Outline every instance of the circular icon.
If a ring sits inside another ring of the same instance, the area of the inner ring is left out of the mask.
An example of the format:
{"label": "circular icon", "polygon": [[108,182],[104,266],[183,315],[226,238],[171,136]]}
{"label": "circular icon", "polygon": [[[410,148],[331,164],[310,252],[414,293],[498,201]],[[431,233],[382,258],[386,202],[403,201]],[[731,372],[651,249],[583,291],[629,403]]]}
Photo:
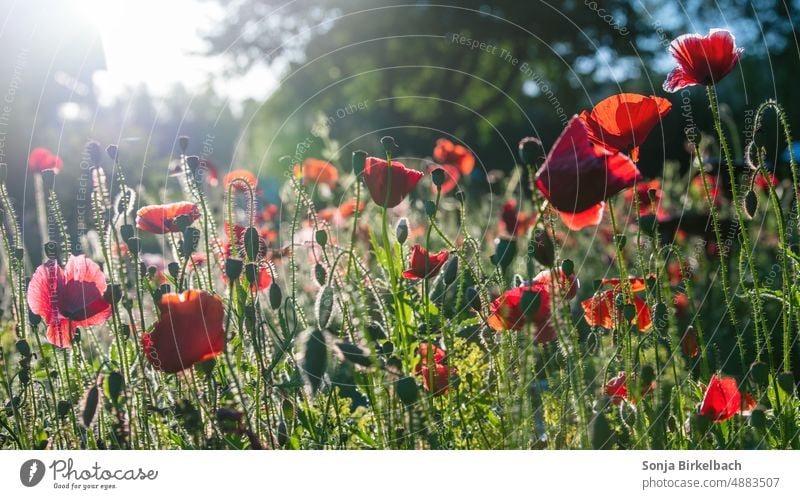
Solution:
{"label": "circular icon", "polygon": [[24,462],[20,469],[20,480],[25,487],[33,487],[39,484],[43,478],[45,473],[45,466],[43,462],[37,459],[31,459]]}

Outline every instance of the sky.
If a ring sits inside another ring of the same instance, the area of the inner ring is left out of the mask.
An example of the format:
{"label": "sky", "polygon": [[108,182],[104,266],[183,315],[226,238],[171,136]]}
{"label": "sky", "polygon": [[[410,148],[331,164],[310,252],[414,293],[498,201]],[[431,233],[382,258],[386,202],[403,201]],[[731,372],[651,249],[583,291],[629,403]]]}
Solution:
{"label": "sky", "polygon": [[[202,35],[204,30],[223,15],[221,7],[213,2],[197,0],[79,0],[83,13],[96,25],[102,39],[108,71],[95,74],[95,83],[101,102],[108,102],[128,87],[145,83],[153,95],[164,95],[177,83],[183,83],[191,92],[204,88],[212,76],[222,71],[223,63],[221,59],[200,55],[205,47]],[[236,103],[248,98],[265,99],[277,86],[277,76],[267,68],[255,68],[247,76],[214,81],[214,90]]]}

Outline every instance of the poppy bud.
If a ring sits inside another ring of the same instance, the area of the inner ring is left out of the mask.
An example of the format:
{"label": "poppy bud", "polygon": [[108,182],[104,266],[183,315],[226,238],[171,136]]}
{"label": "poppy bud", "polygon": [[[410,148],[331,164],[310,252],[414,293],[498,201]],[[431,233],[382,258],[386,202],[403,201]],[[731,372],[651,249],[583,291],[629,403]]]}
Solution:
{"label": "poppy bud", "polygon": [[511,265],[516,255],[517,248],[515,243],[512,239],[500,238],[496,244],[496,252],[491,258],[491,262],[495,265],[500,267],[504,271]]}
{"label": "poppy bud", "polygon": [[128,324],[122,324],[121,327],[121,333],[122,337],[126,340],[130,339],[131,333],[131,326]]}
{"label": "poppy bud", "polygon": [[555,249],[552,241],[547,232],[544,229],[538,228],[534,230],[533,236],[530,241],[528,250],[530,255],[534,257],[537,262],[546,267],[552,267],[555,261]]}
{"label": "poppy bud", "polygon": [[282,292],[278,284],[273,282],[269,289],[269,299],[270,305],[273,310],[277,310],[281,306],[282,302]]}
{"label": "poppy bud", "polygon": [[200,238],[200,230],[196,228],[192,227],[187,227],[183,232],[183,245],[182,249],[184,258],[189,258],[193,252],[197,250],[199,244]]}
{"label": "poppy bud", "polygon": [[322,247],[324,248],[326,246],[328,239],[327,232],[324,230],[318,230],[315,234],[315,239],[318,244]]}
{"label": "poppy bud", "polygon": [[240,276],[243,268],[243,264],[242,260],[234,258],[227,258],[225,261],[225,265],[224,267],[226,279],[231,283],[235,282]]}
{"label": "poppy bud", "polygon": [[769,366],[765,363],[757,361],[751,364],[750,373],[751,377],[757,385],[762,387],[766,387],[769,381]]}
{"label": "poppy bud", "polygon": [[103,295],[103,298],[106,303],[113,305],[117,304],[122,297],[122,287],[118,284],[108,286],[106,290]]}
{"label": "poppy bud", "polygon": [[441,168],[437,168],[432,171],[431,176],[433,184],[440,190],[445,181],[445,171]]}
{"label": "poppy bud", "polygon": [[748,190],[745,196],[743,205],[744,210],[748,217],[752,219],[756,212],[758,204],[758,200],[756,195],[753,190]]}
{"label": "poppy bud", "polygon": [[333,314],[334,298],[333,288],[329,286],[324,286],[318,294],[316,302],[316,314],[319,327],[323,328],[327,327]]}
{"label": "poppy bud", "polygon": [[277,437],[277,442],[279,447],[284,447],[288,442],[290,437],[288,431],[286,422],[281,418],[276,429]]}
{"label": "poppy bud", "polygon": [[534,137],[526,137],[521,139],[518,145],[518,150],[520,159],[524,165],[535,165],[538,159],[541,155],[543,151],[542,145],[540,140]]}
{"label": "poppy bud", "polygon": [[481,310],[481,300],[480,295],[475,287],[470,287],[465,290],[464,299],[465,305],[470,308],[474,310]]}
{"label": "poppy bud", "polygon": [[353,152],[352,157],[352,167],[353,173],[356,177],[360,176],[363,172],[366,164],[367,155],[366,151],[358,150]]}
{"label": "poppy bud", "polygon": [[16,342],[15,346],[17,351],[22,357],[26,358],[31,356],[31,352],[29,344],[26,339],[21,339]]}
{"label": "poppy bud", "polygon": [[614,237],[616,245],[619,250],[623,250],[626,244],[627,240],[626,236],[622,234],[616,234]]}
{"label": "poppy bud", "polygon": [[398,221],[395,231],[396,238],[401,245],[405,243],[407,239],[409,233],[408,220],[404,217]]}
{"label": "poppy bud", "polygon": [[244,237],[245,253],[248,261],[255,261],[257,258],[260,246],[260,240],[258,231],[255,227],[251,226],[245,230]]}
{"label": "poppy bud", "polygon": [[44,189],[48,192],[52,191],[54,189],[55,177],[55,170],[51,169],[41,171],[41,176]]}
{"label": "poppy bud", "polygon": [[186,161],[187,167],[189,171],[192,175],[196,175],[199,169],[200,163],[200,159],[197,155],[194,155],[186,157]]}
{"label": "poppy bud", "polygon": [[59,417],[63,419],[68,415],[72,408],[70,402],[63,400],[57,402],[57,413]]}
{"label": "poppy bud", "polygon": [[91,426],[95,416],[99,400],[99,390],[97,386],[93,384],[87,391],[84,397],[83,406],[81,413],[81,420],[84,426],[87,427]]}
{"label": "poppy bud", "polygon": [[106,153],[109,157],[111,159],[116,162],[117,160],[118,162],[118,146],[115,144],[109,144],[106,149]]}
{"label": "poppy bud", "polygon": [[94,141],[91,141],[86,144],[85,149],[87,155],[88,155],[92,165],[95,166],[100,166],[102,159],[102,154],[100,144]]}
{"label": "poppy bud", "polygon": [[41,323],[42,319],[40,316],[32,312],[29,307],[28,312],[28,318],[31,326],[35,328],[36,327]]}
{"label": "poppy bud", "polygon": [[51,241],[44,244],[44,252],[48,259],[54,259],[58,258],[59,254],[59,246],[54,242]]}
{"label": "poppy bud", "polygon": [[795,384],[794,377],[792,372],[783,372],[777,375],[777,382],[783,391],[790,395],[794,393],[795,388]]}
{"label": "poppy bud", "polygon": [[325,268],[321,263],[316,263],[314,270],[314,275],[317,283],[324,287],[327,279],[327,273]]}
{"label": "poppy bud", "polygon": [[135,231],[133,225],[129,224],[125,224],[120,227],[120,235],[123,241],[127,244],[130,239],[134,237]]}
{"label": "poppy bud", "polygon": [[394,138],[391,136],[385,136],[380,139],[383,147],[387,154],[391,154],[393,150],[398,148]]}
{"label": "poppy bud", "polygon": [[123,376],[117,372],[113,372],[104,378],[103,387],[104,393],[111,402],[116,405],[119,401],[120,396],[123,390],[124,384]]}
{"label": "poppy bud", "polygon": [[324,331],[317,329],[311,332],[306,342],[305,349],[305,354],[301,363],[302,369],[312,390],[316,391],[320,386],[326,370],[327,362],[327,346]]}
{"label": "poppy bud", "polygon": [[260,272],[257,264],[253,262],[249,262],[244,265],[245,271],[245,278],[250,286],[254,283],[258,282]]}
{"label": "poppy bud", "polygon": [[[653,323],[658,331],[662,332],[666,332],[668,326],[669,320],[669,313],[666,304],[659,302],[654,305],[653,310]],[[634,309],[634,315],[635,313],[635,306],[631,305]],[[633,320],[632,318],[629,320]]]}
{"label": "poppy bud", "polygon": [[130,237],[126,242],[127,246],[128,244],[128,249],[132,255],[136,256],[138,254],[139,250],[139,241],[138,237]]}
{"label": "poppy bud", "polygon": [[625,304],[623,308],[623,315],[626,320],[626,321],[630,322],[634,320],[636,316],[636,307],[632,304]]}
{"label": "poppy bud", "polygon": [[398,397],[404,405],[409,406],[415,403],[418,399],[419,392],[418,387],[414,378],[409,376],[405,376],[397,380],[395,386]]}
{"label": "poppy bud", "polygon": [[185,154],[189,144],[189,137],[184,135],[179,137],[178,142],[180,148],[183,153]]}
{"label": "poppy bud", "polygon": [[176,262],[170,262],[167,266],[168,271],[171,276],[176,279],[177,279],[180,273],[180,265]]}
{"label": "poppy bud", "polygon": [[574,271],[574,263],[573,261],[569,259],[564,259],[561,266],[562,271],[566,276],[570,276],[573,275]]}
{"label": "poppy bud", "polygon": [[428,217],[433,217],[436,213],[436,209],[437,209],[436,205],[433,201],[427,200],[424,203],[424,208],[425,212]]}
{"label": "poppy bud", "polygon": [[459,260],[457,255],[454,255],[448,262],[444,270],[443,279],[445,284],[449,286],[451,284],[456,280],[458,272],[458,268]]}

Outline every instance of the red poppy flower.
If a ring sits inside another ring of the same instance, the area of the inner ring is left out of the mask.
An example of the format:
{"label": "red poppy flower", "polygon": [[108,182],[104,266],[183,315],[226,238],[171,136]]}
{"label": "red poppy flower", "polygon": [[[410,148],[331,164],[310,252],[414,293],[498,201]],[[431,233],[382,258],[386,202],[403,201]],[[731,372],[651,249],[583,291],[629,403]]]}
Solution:
{"label": "red poppy flower", "polygon": [[[620,371],[618,375],[608,381],[604,390],[605,395],[612,398],[612,402],[616,405],[620,404],[624,400],[628,400],[627,379],[627,375],[625,371]],[[655,381],[651,381],[650,385],[641,387],[641,395],[644,396],[655,390],[656,386]],[[632,403],[636,403],[636,397],[630,399]],[[636,379],[635,373],[632,379]]]}
{"label": "red poppy flower", "polygon": [[609,97],[601,101],[589,112],[583,111],[580,116],[584,120],[589,132],[589,138],[596,144],[600,145],[613,152],[627,151],[629,148],[631,158],[634,162],[638,161],[638,152],[641,145],[655,126],[671,110],[671,103],[664,98],[628,93],[624,93]]}
{"label": "red poppy flower", "polygon": [[671,42],[669,49],[678,66],[670,72],[663,85],[664,90],[673,93],[686,87],[697,85],[712,85],[718,82],[734,69],[739,60],[744,49],[736,47],[735,38],[728,30],[720,29],[711,29],[706,37],[699,34],[683,34]]}
{"label": "red poppy flower", "polygon": [[715,422],[719,422],[724,421],[732,417],[740,410],[741,404],[741,395],[738,389],[736,380],[733,378],[721,378],[714,374],[710,381],[700,406],[699,414],[708,417]]}
{"label": "red poppy flower", "polygon": [[251,171],[243,169],[235,169],[226,174],[223,180],[223,185],[226,192],[233,183],[233,190],[240,192],[246,192],[247,188],[244,184],[249,185],[251,189],[255,190],[257,187],[257,178]]}
{"label": "red poppy flower", "polygon": [[506,202],[503,206],[501,216],[501,222],[506,232],[507,233],[512,236],[524,234],[532,224],[534,220],[532,216],[521,212],[518,210],[516,200],[512,199]]}
{"label": "red poppy flower", "polygon": [[180,294],[170,293],[163,295],[159,305],[160,317],[151,332],[143,334],[142,341],[144,353],[149,362],[158,370],[169,373],[175,373],[191,367],[195,363],[204,361],[214,357],[224,351],[225,333],[223,326],[223,304],[219,298],[203,291],[195,290],[187,290]]}
{"label": "red poppy flower", "polygon": [[[529,285],[510,289],[498,298],[494,300],[490,306],[490,315],[487,321],[490,327],[497,331],[510,330],[522,330],[529,320],[535,327],[534,339],[535,343],[547,343],[556,340],[556,332],[551,321],[551,302],[553,293],[562,294],[567,301],[576,295],[579,284],[575,275],[565,276],[563,272],[559,270],[558,277],[554,280],[551,271],[544,271],[537,275]],[[539,297],[537,311],[526,310],[527,305],[524,299],[525,293],[538,293]]]}
{"label": "red poppy flower", "polygon": [[[616,304],[616,297],[622,294],[623,290],[619,279],[604,279],[602,283],[614,286],[581,302],[586,321],[589,325],[602,327],[606,329],[613,329],[616,321],[622,321],[623,310],[619,309]],[[652,325],[651,314],[646,302],[634,294],[633,301],[635,308],[635,315],[631,323],[636,324],[639,330],[643,332],[648,330]],[[630,278],[631,292],[635,293],[645,289],[644,279],[638,278]]]}
{"label": "red poppy flower", "polygon": [[452,368],[445,364],[446,352],[440,348],[434,345],[433,348],[432,365],[428,364],[430,363],[428,348],[429,344],[425,342],[420,344],[419,351],[421,359],[414,369],[415,375],[422,375],[424,388],[436,396],[447,394],[449,386],[449,379],[451,375],[456,373],[456,369]]}
{"label": "red poppy flower", "polygon": [[772,188],[777,187],[779,182],[777,178],[772,174],[768,174],[769,181],[766,180],[763,175],[757,174],[754,182],[756,187],[761,191],[768,192],[771,184]]}
{"label": "red poppy flower", "polygon": [[183,201],[160,205],[150,205],[139,209],[137,213],[136,223],[138,229],[155,234],[161,234],[181,231],[175,220],[180,216],[185,215],[189,217],[192,223],[200,218],[200,211],[198,205],[192,202]]}
{"label": "red poppy flower", "polygon": [[303,185],[324,184],[328,186],[332,189],[335,188],[338,181],[338,171],[334,165],[327,161],[313,158],[306,158],[301,165],[299,164],[294,166],[294,175],[302,177]]}
{"label": "red poppy flower", "polygon": [[363,174],[365,183],[374,202],[379,205],[386,208],[392,208],[396,206],[412,191],[423,176],[422,172],[406,168],[403,164],[393,160],[390,167],[386,160],[374,157],[368,157],[366,163]]}
{"label": "red poppy flower", "polygon": [[104,274],[96,263],[82,255],[78,256],[71,255],[64,269],[60,268],[53,258],[38,267],[31,279],[27,294],[28,303],[32,312],[40,316],[47,325],[47,337],[49,342],[58,347],[65,348],[69,346],[76,328],[103,324],[110,316],[112,311],[111,306],[104,298],[107,286]]}
{"label": "red poppy flower", "polygon": [[28,166],[31,171],[36,173],[40,173],[45,170],[54,170],[57,174],[63,165],[63,162],[60,157],[44,147],[37,147],[31,151],[28,160]]}
{"label": "red poppy flower", "polygon": [[749,415],[752,411],[752,410],[756,408],[757,404],[756,400],[748,392],[743,390],[741,393],[741,404],[740,411],[745,415]]}
{"label": "red poppy flower", "polygon": [[588,128],[580,117],[574,116],[554,145],[536,176],[536,186],[559,213],[565,224],[571,229],[576,230],[600,223],[604,206],[604,200],[634,185],[640,174],[634,163],[626,156],[618,152],[613,152],[590,141]]}
{"label": "red poppy flower", "polygon": [[403,277],[409,279],[417,279],[415,278],[425,279],[433,277],[438,274],[442,267],[448,259],[449,255],[448,251],[441,251],[437,253],[429,253],[419,245],[414,245],[410,259],[410,268],[406,270],[402,273]]}
{"label": "red poppy flower", "polygon": [[461,175],[468,176],[473,171],[475,163],[475,156],[464,146],[455,144],[447,139],[441,138],[437,140],[433,153],[433,157],[435,161],[443,165],[450,165],[458,169]]}
{"label": "red poppy flower", "polygon": [[688,327],[684,333],[680,341],[681,347],[682,352],[686,355],[691,358],[695,358],[699,353],[698,337],[696,332],[693,327]]}
{"label": "red poppy flower", "polygon": [[683,293],[676,293],[673,297],[673,306],[675,310],[676,316],[680,318],[685,317],[689,310],[690,304],[687,295]]}
{"label": "red poppy flower", "polygon": [[[626,191],[625,195],[626,203],[634,206],[634,199],[638,199],[639,211],[640,215],[644,215],[657,212],[662,196],[662,192],[660,188],[660,181],[656,179],[650,181],[637,183],[635,190]],[[655,194],[653,200],[651,201],[650,193],[651,189]]]}

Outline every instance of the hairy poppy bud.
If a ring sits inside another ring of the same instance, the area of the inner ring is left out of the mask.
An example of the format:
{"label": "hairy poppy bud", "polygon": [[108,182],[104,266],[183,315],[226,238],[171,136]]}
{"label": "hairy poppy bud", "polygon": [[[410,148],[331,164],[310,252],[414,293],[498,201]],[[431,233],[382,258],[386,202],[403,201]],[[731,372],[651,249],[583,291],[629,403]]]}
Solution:
{"label": "hairy poppy bud", "polygon": [[495,265],[501,267],[502,270],[506,270],[511,264],[516,256],[517,248],[515,243],[512,239],[500,238],[496,244],[496,252],[491,258],[491,262]]}
{"label": "hairy poppy bud", "polygon": [[115,405],[119,402],[120,396],[124,388],[124,380],[122,375],[117,372],[113,372],[104,377],[103,387],[104,393],[109,400]]}
{"label": "hairy poppy bud", "polygon": [[260,247],[260,240],[258,231],[255,227],[251,226],[245,230],[244,237],[245,253],[248,261],[256,261]]}
{"label": "hairy poppy bud", "polygon": [[31,356],[31,352],[29,344],[26,339],[21,339],[16,342],[15,346],[17,351],[21,356],[26,358]]}
{"label": "hairy poppy bud", "polygon": [[541,157],[543,150],[542,145],[540,140],[534,137],[526,137],[521,139],[518,145],[519,155],[520,159],[524,165],[535,165],[539,157]]}
{"label": "hairy poppy bud", "polygon": [[184,230],[183,235],[183,245],[182,249],[184,258],[189,258],[192,253],[197,250],[199,244],[200,238],[200,230],[193,227],[189,227]]}
{"label": "hairy poppy bud", "polygon": [[529,243],[529,254],[533,256],[537,262],[546,267],[552,267],[555,261],[555,248],[551,239],[545,230],[540,228],[534,229],[533,236]]}
{"label": "hairy poppy bud", "polygon": [[322,247],[325,247],[327,243],[328,239],[327,232],[324,230],[318,230],[315,234],[315,239],[318,244]]}
{"label": "hairy poppy bud", "polygon": [[753,190],[748,190],[745,196],[743,205],[744,209],[747,216],[752,219],[756,212],[758,205],[758,200],[756,195]]}
{"label": "hairy poppy bud", "polygon": [[445,171],[441,168],[437,168],[432,171],[431,176],[433,184],[440,190],[445,181]]}
{"label": "hairy poppy bud", "polygon": [[128,244],[128,249],[132,255],[136,256],[138,254],[139,250],[139,238],[137,237],[130,237],[126,242],[127,246]]}
{"label": "hairy poppy bud", "polygon": [[179,137],[178,142],[180,148],[183,154],[184,153],[185,154],[189,144],[189,137],[184,135]]}
{"label": "hairy poppy bud", "polygon": [[186,157],[186,161],[187,167],[189,171],[192,175],[196,175],[199,169],[200,163],[200,159],[197,155],[194,155]]}
{"label": "hairy poppy bud", "polygon": [[424,208],[425,212],[428,217],[433,217],[436,213],[436,209],[437,209],[436,205],[433,201],[427,200],[424,203]]}
{"label": "hairy poppy bud", "polygon": [[172,262],[168,263],[167,268],[169,273],[173,278],[177,279],[180,273],[180,265],[176,262]]}
{"label": "hairy poppy bud", "polygon": [[315,279],[319,285],[324,286],[327,280],[327,273],[325,268],[322,264],[318,263],[314,266],[314,275]]}
{"label": "hairy poppy bud", "polygon": [[58,258],[59,254],[59,246],[54,242],[51,241],[44,244],[44,252],[48,259],[54,259]]}
{"label": "hairy poppy bud", "polygon": [[125,224],[120,227],[120,235],[122,240],[127,244],[130,239],[134,237],[135,231],[133,225],[129,224]]}
{"label": "hairy poppy bud", "polygon": [[574,271],[574,265],[573,261],[569,259],[565,259],[562,263],[561,268],[563,272],[566,276],[570,276],[573,275]]}
{"label": "hairy poppy bud", "polygon": [[228,258],[225,260],[225,264],[224,268],[226,278],[230,284],[239,279],[243,268],[243,264],[242,260],[234,258]]}
{"label": "hairy poppy bud", "polygon": [[325,286],[319,291],[316,302],[316,313],[318,324],[320,328],[326,328],[330,322],[333,315],[334,301],[334,289],[330,286]]}
{"label": "hairy poppy bud", "polygon": [[458,274],[458,270],[459,260],[457,255],[454,255],[448,262],[445,267],[443,277],[444,283],[449,286],[451,284],[456,280]]}
{"label": "hairy poppy bud", "polygon": [[395,231],[396,238],[401,245],[405,243],[407,239],[409,233],[408,220],[404,217],[398,221]]}
{"label": "hairy poppy bud", "polygon": [[84,426],[87,427],[91,426],[95,416],[99,400],[99,389],[97,385],[92,385],[87,391],[84,397],[83,404],[83,408],[81,412],[81,420]]}
{"label": "hairy poppy bud", "polygon": [[106,149],[106,153],[109,157],[111,159],[116,162],[117,160],[118,162],[118,146],[115,144],[109,144]]}
{"label": "hairy poppy bud", "polygon": [[258,281],[260,272],[257,264],[253,262],[245,263],[244,269],[245,267],[245,279],[247,280],[248,284],[252,285]]}
{"label": "hairy poppy bud", "polygon": [[57,403],[57,411],[58,417],[63,419],[68,415],[72,408],[72,406],[70,402],[62,400]]}
{"label": "hairy poppy bud", "polygon": [[273,282],[269,289],[269,299],[270,305],[273,310],[277,310],[281,306],[282,302],[282,292],[278,284]]}
{"label": "hairy poppy bud", "polygon": [[366,163],[367,155],[366,151],[358,150],[353,152],[352,157],[352,165],[353,175],[359,176],[363,173]]}

